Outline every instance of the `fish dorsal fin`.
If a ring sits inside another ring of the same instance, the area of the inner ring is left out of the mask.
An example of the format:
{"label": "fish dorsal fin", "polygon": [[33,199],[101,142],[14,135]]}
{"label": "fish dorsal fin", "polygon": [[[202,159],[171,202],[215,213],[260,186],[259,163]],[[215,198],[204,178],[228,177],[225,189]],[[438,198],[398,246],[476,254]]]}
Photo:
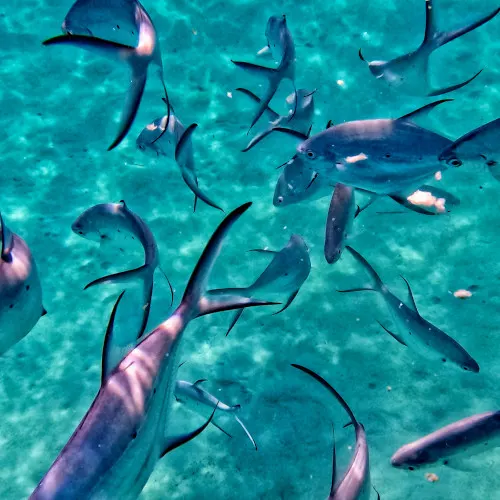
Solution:
{"label": "fish dorsal fin", "polygon": [[124,199],[120,200],[119,202],[122,206],[124,209],[128,210],[128,207]]}
{"label": "fish dorsal fin", "polygon": [[175,161],[178,163],[185,148],[194,131],[198,126],[195,122],[194,124],[189,125],[184,132],[180,138],[176,146],[175,153]]}
{"label": "fish dorsal fin", "polygon": [[12,256],[11,254],[13,242],[13,237],[12,232],[8,229],[4,223],[1,213],[0,214],[1,238],[1,259],[6,262],[12,262]]}
{"label": "fish dorsal fin", "polygon": [[441,104],[445,102],[453,101],[453,99],[442,99],[437,101],[430,103],[424,106],[397,119],[397,121],[405,121],[415,123],[416,119],[426,118],[429,113],[436,107]]}
{"label": "fish dorsal fin", "polygon": [[438,32],[436,20],[435,10],[431,0],[426,0],[426,22],[424,40],[423,44],[427,44],[432,42],[435,36]]}
{"label": "fish dorsal fin", "polygon": [[328,129],[334,126],[334,124],[332,120],[330,119],[327,124],[326,127],[326,129]]}
{"label": "fish dorsal fin", "polygon": [[193,386],[196,387],[204,382],[208,381],[206,380],[208,379],[199,379],[193,383]]}
{"label": "fish dorsal fin", "polygon": [[120,302],[126,290],[122,291],[114,305],[109,319],[105,335],[102,352],[102,362],[101,385],[105,383],[112,371],[114,370],[121,358],[117,359],[113,352],[114,345],[113,338],[115,316]]}
{"label": "fish dorsal fin", "polygon": [[406,284],[407,286],[408,294],[408,298],[407,302],[408,302],[407,306],[412,309],[412,310],[418,314],[419,314],[414,297],[410,286],[408,281],[402,276],[401,277]]}

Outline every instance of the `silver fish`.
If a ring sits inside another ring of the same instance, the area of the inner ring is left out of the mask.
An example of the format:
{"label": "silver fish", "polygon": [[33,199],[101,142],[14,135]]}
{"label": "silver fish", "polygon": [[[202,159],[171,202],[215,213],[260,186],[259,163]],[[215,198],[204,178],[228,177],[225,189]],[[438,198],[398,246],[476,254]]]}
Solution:
{"label": "silver fish", "polygon": [[[273,57],[273,59],[279,63],[277,68],[270,68],[250,63],[231,60],[234,64],[250,73],[267,79],[268,82],[266,91],[260,103],[257,111],[250,126],[250,130],[264,113],[277,90],[282,80],[287,79],[291,80],[295,90],[295,60],[296,56],[295,47],[292,36],[287,26],[286,16],[271,16],[268,21],[265,34],[267,39],[267,46],[258,53],[261,54],[269,50]],[[295,99],[296,106],[298,104],[297,99]]]}
{"label": "silver fish", "polygon": [[155,120],[144,128],[136,140],[136,144],[139,150],[145,153],[156,157],[161,156],[165,156],[171,158],[175,158],[183,179],[195,196],[194,209],[196,209],[196,204],[198,197],[210,206],[222,210],[219,206],[214,203],[210,198],[206,196],[198,186],[198,179],[196,173],[193,146],[191,137],[197,125],[193,124],[186,129],[178,117],[173,114],[168,114],[163,117]]}
{"label": "silver fish", "polygon": [[484,24],[496,16],[500,12],[500,8],[496,9],[491,13],[468,25],[452,31],[444,32],[439,30],[437,26],[435,9],[432,0],[425,0],[426,8],[426,23],[424,39],[418,49],[389,61],[365,61],[360,48],[359,56],[362,61],[366,62],[371,73],[378,79],[383,80],[391,87],[408,94],[434,96],[445,94],[463,87],[476,78],[482,70],[466,81],[453,85],[437,89],[431,90],[428,79],[428,64],[430,56],[435,50]]}
{"label": "silver fish", "polygon": [[[241,409],[241,405],[230,406],[220,401],[205,390],[200,387],[201,383],[206,381],[205,379],[201,379],[193,383],[182,380],[177,380],[175,390],[175,396],[178,401],[185,403],[189,400],[209,407],[218,412],[230,413],[242,428],[256,450],[257,450],[257,444],[246,427],[236,414]],[[227,434],[227,433],[218,426],[217,427]],[[216,425],[212,419],[212,424]]]}
{"label": "silver fish", "polygon": [[[295,130],[305,135],[309,135],[312,125],[314,114],[314,91],[303,89],[299,89],[292,93],[286,98],[286,102],[288,109],[287,115],[282,116],[277,113],[268,106],[265,111],[268,116],[270,122],[268,127],[254,137],[241,152],[247,152],[266,137],[273,132],[274,129],[280,127],[287,127],[290,129]],[[256,103],[262,102],[257,96],[248,90],[243,88],[238,88],[237,91],[241,92],[251,98]]]}
{"label": "silver fish", "polygon": [[[138,268],[102,277],[87,284],[84,289],[103,283],[125,283],[140,279],[143,283],[143,301],[141,308],[143,315],[141,326],[135,339],[139,339],[143,334],[147,325],[151,304],[154,272],[160,265],[158,249],[155,238],[145,221],[139,216],[128,208],[124,200],[117,203],[98,204],[86,210],[76,219],[72,225],[73,232],[89,240],[101,243],[121,237],[130,237],[139,241],[144,249],[144,264]],[[170,287],[173,301],[173,292],[169,281]]]}
{"label": "silver fish", "polygon": [[4,223],[0,213],[1,239],[0,268],[0,355],[2,355],[29,333],[37,323],[40,317],[45,315],[46,311],[42,304],[42,291],[35,261],[25,241],[18,235],[10,231]]}
{"label": "silver fish", "polygon": [[489,451],[493,448],[500,446],[500,411],[490,411],[468,417],[448,425],[398,449],[391,458],[391,463],[394,467],[405,468],[412,471],[420,467],[439,462],[453,467],[454,459],[459,461],[466,457]]}
{"label": "silver fish", "polygon": [[380,195],[392,194],[411,189],[415,190],[438,171],[446,170],[446,165],[440,164],[438,157],[442,151],[452,143],[449,139],[417,125],[414,120],[424,116],[436,106],[447,100],[441,100],[427,105],[398,119],[379,119],[348,122],[328,128],[304,141],[298,147],[296,156],[304,160],[309,166],[309,170],[327,178],[330,183],[338,182]]}
{"label": "silver fish", "polygon": [[[271,262],[253,284],[245,289],[249,297],[253,297],[262,293],[271,294],[289,294],[286,302],[282,309],[273,314],[279,314],[289,307],[297,295],[302,285],[310,274],[311,265],[308,246],[300,235],[293,234],[285,247],[278,251],[274,251],[266,249],[257,249],[252,251],[266,254],[273,257]],[[235,314],[226,333],[227,336],[240,317],[244,309],[239,309]],[[209,296],[235,292],[233,288],[207,292]]]}
{"label": "silver fish", "polygon": [[500,117],[490,122],[477,128],[470,132],[465,134],[450,145],[442,152],[439,159],[448,165],[455,166],[459,166],[463,163],[470,160],[479,160],[487,166],[491,174],[498,180],[500,180]]}
{"label": "silver fish", "polygon": [[134,499],[138,497],[159,459],[167,453],[198,435],[209,423],[185,435],[169,438],[168,434],[178,362],[176,358],[182,341],[182,335],[191,320],[207,314],[238,308],[270,304],[240,295],[223,295],[216,298],[205,295],[206,285],[229,229],[249,207],[248,202],[230,213],[218,227],[205,248],[191,276],[180,304],[170,317],[154,329],[115,367],[107,362],[108,346],[112,344],[114,316],[123,292],[114,307],[106,334],[103,352],[103,375],[100,389],[89,410],[55,461],[31,495],[31,500],[64,499]]}
{"label": "silver fish", "polygon": [[[44,41],[43,45],[47,46],[58,45],[68,45],[78,47],[101,55],[114,60],[125,61],[129,64],[131,71],[130,85],[126,98],[119,125],[118,133],[115,139],[109,147],[108,151],[113,149],[120,144],[130,129],[137,113],[146,84],[148,68],[151,63],[157,66],[158,74],[168,102],[168,98],[163,75],[163,66],[157,32],[149,15],[139,1],[131,0],[126,2],[120,1],[111,6],[108,0],[77,0],[68,13],[63,23],[62,28],[65,34]],[[120,31],[120,22],[129,23],[134,19],[131,36],[138,35],[136,45],[120,43],[113,40]],[[103,29],[106,38],[101,38],[94,35],[95,27],[99,30]]]}
{"label": "silver fish", "polygon": [[410,286],[403,277],[408,289],[408,304],[404,303],[387,288],[371,265],[353,248],[346,246],[347,250],[351,253],[355,260],[361,264],[372,280],[372,286],[347,290],[340,290],[340,292],[371,291],[380,293],[385,302],[394,322],[397,326],[399,334],[392,332],[379,322],[382,328],[401,344],[414,350],[422,356],[430,360],[438,360],[444,363],[448,361],[466,371],[479,372],[479,366],[476,362],[459,343],[435,326],[426,320],[419,314]]}
{"label": "silver fish", "polygon": [[333,395],[347,413],[355,430],[356,442],[354,453],[349,464],[346,471],[341,479],[337,481],[336,453],[335,442],[333,448],[333,469],[331,489],[328,498],[330,500],[367,500],[370,498],[371,486],[369,460],[369,453],[365,430],[362,424],[358,422],[350,408],[337,391],[324,379],[316,373],[306,367],[296,364],[291,365],[309,375],[317,381]]}

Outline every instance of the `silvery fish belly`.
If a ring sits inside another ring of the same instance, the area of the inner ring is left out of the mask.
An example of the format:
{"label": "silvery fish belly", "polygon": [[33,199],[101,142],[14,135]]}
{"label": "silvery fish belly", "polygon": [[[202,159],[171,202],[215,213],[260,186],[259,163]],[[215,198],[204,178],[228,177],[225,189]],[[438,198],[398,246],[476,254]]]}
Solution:
{"label": "silvery fish belly", "polygon": [[417,188],[434,175],[437,171],[445,169],[438,159],[440,152],[452,142],[431,131],[422,128],[409,121],[381,119],[345,123],[323,131],[300,145],[298,150],[309,162],[312,169],[327,177],[330,182],[339,182],[379,194],[389,194],[410,188]]}
{"label": "silvery fish belly", "polygon": [[42,292],[35,262],[28,247],[22,238],[12,233],[13,242],[12,249],[10,253],[11,261],[7,262],[0,260],[0,355],[4,353],[11,347],[27,335],[44,313],[42,302]]}

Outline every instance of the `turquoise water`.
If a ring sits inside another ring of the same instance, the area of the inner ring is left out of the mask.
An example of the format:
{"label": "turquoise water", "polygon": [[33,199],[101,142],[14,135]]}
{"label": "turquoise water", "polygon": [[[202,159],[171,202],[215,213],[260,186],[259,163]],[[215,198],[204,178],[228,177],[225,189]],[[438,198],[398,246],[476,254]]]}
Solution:
{"label": "turquoise water", "polygon": [[[371,76],[356,54],[360,47],[369,59],[389,59],[414,49],[420,43],[424,25],[423,2],[279,2],[162,2],[151,0],[143,2],[158,29],[170,99],[183,122],[200,124],[193,138],[200,185],[228,211],[247,201],[254,204],[232,231],[210,284],[215,287],[248,286],[268,263],[264,257],[246,252],[251,248],[283,248],[292,233],[302,234],[310,249],[312,272],[289,310],[275,317],[265,310],[247,311],[227,339],[228,312],[193,320],[184,336],[179,377],[187,380],[208,379],[205,388],[227,403],[242,405],[241,416],[260,447],[256,453],[237,424],[227,421],[232,440],[214,428],[159,461],[140,498],[326,498],[331,480],[331,421],[335,422],[339,464],[348,464],[354,442],[352,428],[341,429],[347,418],[337,403],[313,382],[289,367],[292,362],[306,365],[328,379],[344,397],[366,429],[370,448],[372,482],[384,499],[500,499],[499,451],[483,454],[467,472],[435,464],[413,472],[392,469],[389,458],[402,445],[460,418],[498,408],[496,327],[499,318],[498,267],[498,182],[483,168],[475,166],[445,172],[441,186],[461,198],[461,205],[448,216],[380,215],[375,212],[400,208],[386,200],[362,214],[353,245],[362,252],[398,296],[405,290],[400,273],[410,281],[422,315],[458,340],[480,362],[480,374],[463,373],[425,360],[400,346],[379,328],[376,319],[388,323],[386,310],[375,294],[337,294],[336,290],[361,285],[367,278],[349,254],[330,267],[323,258],[324,226],[329,198],[281,208],[273,208],[272,197],[279,173],[274,168],[294,155],[295,139],[275,134],[248,153],[241,153],[254,108],[233,90],[242,85],[259,93],[259,82],[233,66],[230,59],[249,60],[264,45],[267,17],[285,13],[297,49],[297,87],[317,89],[313,132],[323,129],[327,122],[400,116],[430,101],[393,92]],[[122,199],[148,223],[157,240],[163,268],[174,285],[177,304],[200,253],[223,214],[201,203],[193,214],[192,197],[173,160],[148,158],[135,147],[135,139],[145,125],[164,114],[159,83],[150,77],[139,113],[128,136],[115,151],[105,152],[115,134],[128,78],[128,68],[77,49],[41,46],[42,41],[57,34],[71,2],[29,1],[3,3],[0,7],[1,54],[0,85],[3,171],[0,208],[10,228],[26,240],[36,258],[47,312],[28,336],[3,355],[0,382],[0,499],[27,498],[80,422],[99,388],[102,342],[111,308],[121,288],[110,284],[83,291],[84,284],[101,276],[140,265],[143,249],[131,243],[122,252],[81,239],[70,230],[72,221],[87,207]],[[451,95],[456,100],[438,108],[429,117],[427,126],[453,139],[499,116],[500,19],[495,20],[439,50],[431,57],[430,78],[441,86],[459,82],[486,68],[473,83]],[[444,27],[461,25],[468,16],[477,17],[497,8],[495,0],[461,2],[437,1]],[[171,313],[168,286],[158,272],[149,327],[154,327]],[[199,425],[204,419],[175,406],[175,422],[184,429]],[[273,101],[273,108],[284,113],[284,99],[293,89],[286,81]],[[470,299],[459,301],[452,291],[478,285]],[[137,313],[129,303],[130,325],[135,325]],[[437,473],[439,482],[427,482],[425,473]]]}

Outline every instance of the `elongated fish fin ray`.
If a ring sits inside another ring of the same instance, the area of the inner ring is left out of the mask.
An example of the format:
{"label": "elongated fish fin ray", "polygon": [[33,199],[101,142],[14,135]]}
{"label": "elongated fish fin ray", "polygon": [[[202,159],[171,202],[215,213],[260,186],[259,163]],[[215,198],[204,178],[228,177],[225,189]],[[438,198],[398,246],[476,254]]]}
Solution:
{"label": "elongated fish fin ray", "polygon": [[181,167],[181,174],[183,179],[187,186],[188,186],[195,196],[194,211],[196,210],[196,200],[201,199],[205,203],[210,206],[223,212],[225,211],[208,197],[204,194],[202,190],[198,187],[197,178],[193,179],[193,177],[185,168]]}
{"label": "elongated fish fin ray", "polygon": [[226,431],[220,426],[215,422],[213,421],[212,420],[211,424],[222,432],[227,436],[230,438],[233,436]]}
{"label": "elongated fish fin ray", "polygon": [[143,301],[142,308],[143,312],[140,330],[137,335],[138,340],[142,337],[146,329],[149,317],[150,310],[154,284],[152,275],[150,281],[144,280],[143,287]]}
{"label": "elongated fish fin ray", "polygon": [[174,290],[170,281],[167,275],[161,267],[159,265],[159,268],[161,272],[167,281],[171,294],[171,302],[170,306],[174,305],[173,304],[174,298]]}
{"label": "elongated fish fin ray", "polygon": [[376,322],[389,334],[396,340],[401,344],[407,347],[407,344],[402,340],[400,336],[391,331],[380,322],[378,321]]}
{"label": "elongated fish fin ray", "polygon": [[361,288],[345,289],[341,290],[337,290],[338,293],[350,293],[354,292],[367,291],[375,292],[379,291],[374,288],[366,287],[359,287]]}
{"label": "elongated fish fin ray", "polygon": [[432,97],[445,94],[459,89],[465,86],[474,80],[483,70],[482,69],[479,71],[474,75],[470,78],[463,82],[453,85],[434,90],[428,93],[427,96]]}
{"label": "elongated fish fin ray", "polygon": [[240,150],[243,152],[247,152],[269,135],[275,130],[274,127],[269,127],[269,128],[261,132],[252,138],[244,149]]}
{"label": "elongated fish fin ray", "polygon": [[399,121],[406,121],[415,122],[415,119],[426,118],[427,116],[434,108],[443,103],[453,101],[453,99],[442,99],[428,104],[397,119]]}
{"label": "elongated fish fin ray", "polygon": [[288,298],[284,306],[278,311],[272,314],[275,315],[276,315],[282,312],[288,308],[291,304],[299,292],[299,289],[298,289],[292,293]]}
{"label": "elongated fish fin ray", "polygon": [[286,128],[284,127],[274,127],[273,130],[274,131],[278,132],[283,133],[296,138],[302,141],[304,141],[308,139],[308,135],[307,135],[295,130]]}
{"label": "elongated fish fin ray", "polygon": [[252,443],[256,451],[258,450],[257,444],[256,442],[246,427],[237,415],[233,415],[235,419],[239,424],[242,428],[243,430],[246,434],[249,439]]}
{"label": "elongated fish fin ray", "polygon": [[12,255],[11,255],[13,243],[13,236],[11,231],[7,227],[4,223],[1,213],[0,214],[1,238],[1,255],[0,253],[1,259],[5,262],[12,262]]}
{"label": "elongated fish fin ray", "polygon": [[200,379],[196,380],[193,384],[193,386],[197,387],[196,386],[201,384],[202,384],[202,383],[207,381],[207,379]]}
{"label": "elongated fish fin ray", "polygon": [[469,24],[461,28],[455,30],[444,32],[437,32],[435,36],[436,36],[436,41],[437,47],[442,46],[463,35],[481,26],[486,23],[492,19],[500,12],[500,8],[496,8],[496,9],[476,21]]}
{"label": "elongated fish fin ray", "polygon": [[116,356],[113,352],[113,337],[115,316],[120,302],[125,292],[126,291],[122,291],[114,305],[108,323],[106,331],[102,350],[101,385],[104,384],[111,373],[120,361],[121,359]]}
{"label": "elongated fish fin ray", "polygon": [[171,437],[167,439],[164,445],[163,450],[160,455],[160,459],[168,453],[192,440],[193,439],[203,432],[212,421],[215,413],[218,407],[218,402],[217,404],[208,420],[204,424],[193,431],[188,433],[175,436]]}
{"label": "elongated fish fin ray", "polygon": [[226,333],[226,336],[228,336],[230,332],[234,327],[237,322],[243,313],[244,311],[244,309],[238,309],[233,316],[230,324]]}
{"label": "elongated fish fin ray", "polygon": [[205,293],[208,280],[228,232],[233,225],[246,211],[251,206],[251,202],[244,204],[237,208],[227,215],[215,231],[209,241],[195,267],[187,285],[181,304],[189,309],[193,317],[200,316],[214,312],[237,309],[244,307],[248,307],[274,304],[269,302],[254,299],[239,293],[223,297],[213,296],[209,296]]}
{"label": "elongated fish fin ray", "polygon": [[253,252],[260,253],[264,254],[275,255],[280,252],[278,252],[273,250],[265,249],[250,249],[249,252]]}
{"label": "elongated fish fin ray", "polygon": [[[255,102],[255,103],[260,104],[261,100],[260,98],[250,91],[244,88],[237,88],[236,91],[240,92],[247,96]],[[267,107],[264,113],[268,115],[269,121],[274,121],[280,118],[280,115],[274,111],[271,107],[267,106]]]}
{"label": "elongated fish fin ray", "polygon": [[360,425],[350,408],[345,401],[341,396],[326,380],[316,373],[309,369],[301,365],[295,364],[290,364],[295,368],[299,369],[309,375],[316,380],[332,394],[333,394],[339,403],[344,409],[348,415],[354,426],[357,427]]}
{"label": "elongated fish fin ray", "polygon": [[265,78],[268,80],[267,88],[263,97],[260,102],[259,106],[250,126],[249,130],[251,130],[266,110],[279,85],[281,79],[278,71],[274,68],[270,68],[250,63],[231,60],[235,65],[254,75]]}
{"label": "elongated fish fin ray", "polygon": [[409,283],[404,277],[404,276],[400,275],[407,287],[408,298],[407,305],[409,307],[415,312],[420,315],[417,307],[416,302]]}
{"label": "elongated fish fin ray", "polygon": [[362,265],[369,275],[373,281],[373,289],[380,292],[384,289],[385,285],[384,284],[376,272],[370,264],[355,250],[349,246],[345,246],[346,250],[348,250],[355,259],[357,261]]}
{"label": "elongated fish fin ray", "polygon": [[132,68],[132,75],[130,84],[125,101],[125,104],[120,119],[118,133],[115,139],[108,148],[108,152],[112,150],[120,144],[129,131],[135,119],[145,88],[147,76],[147,67],[139,67],[135,68]]}
{"label": "elongated fish fin ray", "polygon": [[373,489],[377,495],[377,500],[380,500],[381,498],[380,494],[379,493],[376,488],[372,486]]}
{"label": "elongated fish fin ray", "polygon": [[332,422],[332,436],[333,440],[332,445],[332,475],[331,486],[330,495],[332,495],[335,489],[335,487],[337,479],[337,470],[336,449],[335,432],[334,425]]}
{"label": "elongated fish fin ray", "polygon": [[[295,116],[297,110],[298,102],[298,96],[296,86],[294,81],[292,79],[292,83],[294,90],[294,107],[293,111],[288,118],[288,121],[291,121]],[[308,137],[310,133],[311,128],[312,130],[312,124],[308,134],[307,133]]]}
{"label": "elongated fish fin ray", "polygon": [[141,279],[145,280],[151,274],[146,266],[141,266],[141,267],[134,269],[105,276],[97,279],[87,284],[84,288],[84,290],[97,285],[104,283],[126,283],[137,279]]}

